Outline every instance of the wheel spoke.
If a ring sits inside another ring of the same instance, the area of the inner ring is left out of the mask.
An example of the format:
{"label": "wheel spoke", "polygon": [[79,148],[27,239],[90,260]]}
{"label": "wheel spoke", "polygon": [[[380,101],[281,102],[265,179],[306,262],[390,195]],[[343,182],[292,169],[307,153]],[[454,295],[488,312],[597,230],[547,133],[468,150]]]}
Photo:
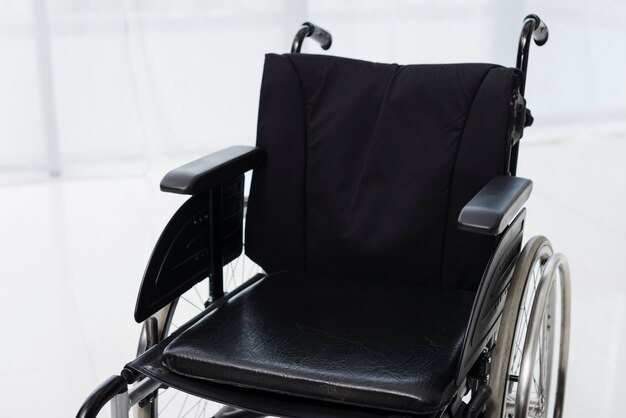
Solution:
{"label": "wheel spoke", "polygon": [[[163,408],[159,410],[159,414],[163,413],[165,410],[173,401],[181,392],[177,391],[175,391],[174,394],[169,400],[163,407]],[[163,393],[163,391],[160,392]]]}
{"label": "wheel spoke", "polygon": [[201,308],[196,304],[192,302],[186,297],[181,295],[181,298],[188,303],[194,307],[199,311],[201,311],[205,309]]}
{"label": "wheel spoke", "polygon": [[[185,414],[180,417],[181,418],[187,417],[186,416],[190,413],[195,410],[197,409],[200,404],[202,400],[203,399],[198,399],[198,401],[194,404],[192,406]],[[182,413],[182,408],[181,411]]]}
{"label": "wheel spoke", "polygon": [[186,394],[184,399],[183,404],[180,411],[178,415],[178,418],[182,418],[182,414],[185,406],[190,395]]}
{"label": "wheel spoke", "polygon": [[200,293],[197,288],[197,286],[193,286],[193,289],[198,298],[199,302],[199,303],[203,305],[205,301],[200,294]]}

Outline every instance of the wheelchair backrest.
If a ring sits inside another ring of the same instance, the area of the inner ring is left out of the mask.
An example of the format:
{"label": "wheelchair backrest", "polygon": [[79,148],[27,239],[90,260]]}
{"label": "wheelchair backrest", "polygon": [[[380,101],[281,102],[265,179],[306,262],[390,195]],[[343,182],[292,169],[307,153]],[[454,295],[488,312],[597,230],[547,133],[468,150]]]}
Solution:
{"label": "wheelchair backrest", "polygon": [[337,57],[300,54],[269,55],[266,59],[260,99],[257,145],[267,150],[266,164],[253,174],[246,229],[246,253],[267,271],[287,270],[371,280],[411,280],[429,286],[475,290],[495,244],[494,237],[476,235],[458,230],[457,221],[461,209],[491,178],[504,173],[512,97],[519,74],[518,70],[487,64],[411,65],[381,64]]}

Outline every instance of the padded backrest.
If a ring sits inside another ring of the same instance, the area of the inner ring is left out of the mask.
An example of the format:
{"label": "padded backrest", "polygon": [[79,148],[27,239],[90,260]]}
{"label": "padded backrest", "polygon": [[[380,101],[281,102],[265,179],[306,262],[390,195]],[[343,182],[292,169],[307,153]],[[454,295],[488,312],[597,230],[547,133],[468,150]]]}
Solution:
{"label": "padded backrest", "polygon": [[269,54],[266,58],[260,101],[257,144],[268,152],[265,164],[253,174],[246,229],[246,253],[268,272],[283,270],[314,272],[332,276],[360,277],[366,280],[411,280],[429,286],[475,289],[494,245],[494,239],[458,231],[456,223],[461,207],[493,177],[503,173],[510,104],[516,70],[487,64],[413,65],[380,64],[336,57],[299,54],[279,55]]}

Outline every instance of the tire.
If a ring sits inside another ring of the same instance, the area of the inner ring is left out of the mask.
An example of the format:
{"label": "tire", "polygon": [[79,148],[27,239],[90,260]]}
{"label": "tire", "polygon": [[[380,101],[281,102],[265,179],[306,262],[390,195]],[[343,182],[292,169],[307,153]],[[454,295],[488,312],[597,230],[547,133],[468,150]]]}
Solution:
{"label": "tire", "polygon": [[[171,388],[157,390],[151,401],[141,405],[136,405],[131,408],[131,417],[140,418],[201,417],[212,417],[216,413],[220,406],[210,401],[177,391]],[[193,287],[153,316],[157,318],[159,336],[161,340],[204,309],[204,303],[208,295],[208,280],[204,280]],[[263,271],[243,254],[224,267],[224,290],[229,291],[237,287],[257,273]],[[138,346],[138,355],[146,349],[145,329],[142,329]],[[226,409],[224,417],[233,416],[234,411]]]}
{"label": "tire", "polygon": [[[550,243],[545,237],[539,236],[533,238],[527,243],[519,257],[508,290],[492,359],[490,382],[493,394],[487,404],[485,418],[561,418],[564,392],[569,340],[569,272],[564,256],[554,254]],[[560,271],[560,282],[555,279]]]}

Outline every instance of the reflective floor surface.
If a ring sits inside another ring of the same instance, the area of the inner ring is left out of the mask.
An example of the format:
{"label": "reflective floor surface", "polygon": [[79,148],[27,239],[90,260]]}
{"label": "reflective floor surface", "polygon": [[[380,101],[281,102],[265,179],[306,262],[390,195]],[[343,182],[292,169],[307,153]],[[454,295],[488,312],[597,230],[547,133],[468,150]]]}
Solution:
{"label": "reflective floor surface", "polygon": [[[167,169],[165,165],[138,176],[77,180],[57,179],[36,183],[0,187],[0,314],[4,329],[0,347],[0,416],[21,417],[47,416],[64,417],[74,416],[85,396],[102,380],[118,372],[125,362],[133,357],[140,328],[132,319],[136,295],[145,265],[158,234],[184,197],[159,193],[158,182]],[[599,138],[564,141],[529,142],[523,145],[518,175],[532,178],[536,184],[528,206],[526,238],[540,233],[551,239],[556,250],[569,256],[572,273],[573,299],[571,352],[565,416],[569,418],[623,416],[621,377],[626,375],[626,283],[624,264],[626,256],[626,166],[622,161],[626,153],[626,138],[602,134]]]}

